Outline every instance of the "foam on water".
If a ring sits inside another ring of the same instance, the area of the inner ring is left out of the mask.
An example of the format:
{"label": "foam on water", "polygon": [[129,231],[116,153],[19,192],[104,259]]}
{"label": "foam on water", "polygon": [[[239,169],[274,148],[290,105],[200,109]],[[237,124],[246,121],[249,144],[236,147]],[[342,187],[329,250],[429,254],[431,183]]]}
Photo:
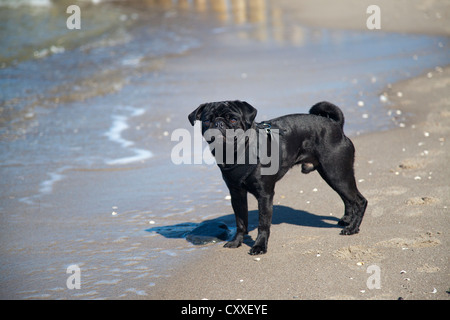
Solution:
{"label": "foam on water", "polygon": [[111,118],[113,118],[113,122],[111,127],[109,131],[105,133],[105,137],[106,135],[110,140],[119,144],[123,147],[125,148],[130,146],[134,144],[134,143],[128,140],[123,139],[121,135],[122,131],[128,129],[127,120],[128,118],[124,116],[120,116],[116,115]]}
{"label": "foam on water", "polygon": [[[135,142],[124,138],[123,135],[129,128],[129,122],[131,118],[136,118],[145,114],[145,109],[141,108],[135,108],[130,106],[116,107],[116,113],[111,116],[112,122],[110,127],[103,135],[107,137],[109,141],[123,149],[125,154],[131,155],[113,159],[109,159],[103,156],[99,160],[92,162],[86,155],[74,160],[69,164],[58,166],[53,168],[45,174],[40,182],[36,193],[19,199],[23,204],[34,205],[38,201],[45,206],[41,201],[43,196],[51,195],[56,185],[65,179],[70,171],[77,170],[91,166],[93,162],[97,167],[103,164],[111,166],[125,165],[142,162],[153,157],[153,153],[149,150],[135,147]],[[110,147],[116,153],[120,153],[116,147]],[[71,152],[77,152],[80,148],[71,148]]]}
{"label": "foam on water", "polygon": [[36,200],[40,200],[42,196],[51,194],[56,183],[62,181],[65,177],[64,173],[72,168],[69,166],[64,166],[59,168],[54,171],[47,173],[47,175],[49,178],[41,182],[39,185],[38,193],[30,196],[20,198],[19,201],[26,204],[31,205],[36,204]]}
{"label": "foam on water", "polygon": [[131,151],[135,153],[135,155],[134,156],[119,158],[120,159],[108,160],[107,159],[106,164],[111,165],[122,165],[143,161],[152,157],[153,155],[150,151],[141,149],[132,148]]}
{"label": "foam on water", "polygon": [[56,183],[60,181],[65,177],[62,173],[63,172],[68,169],[70,169],[70,167],[65,166],[61,168],[60,168],[54,172],[50,172],[48,175],[51,177],[47,180],[43,181],[40,185],[39,192],[42,194],[48,194],[52,193],[53,189],[53,187]]}
{"label": "foam on water", "polygon": [[134,145],[134,142],[123,138],[122,133],[129,128],[128,122],[130,118],[140,116],[144,114],[145,110],[141,108],[127,107],[123,108],[131,113],[127,116],[121,115],[113,115],[112,118],[113,120],[112,125],[108,131],[105,134],[106,137],[113,142],[118,143],[121,147],[129,150],[135,154],[132,156],[124,157],[116,159],[105,160],[105,163],[109,165],[123,165],[146,160],[153,156],[152,152],[148,150],[137,148],[128,148]]}

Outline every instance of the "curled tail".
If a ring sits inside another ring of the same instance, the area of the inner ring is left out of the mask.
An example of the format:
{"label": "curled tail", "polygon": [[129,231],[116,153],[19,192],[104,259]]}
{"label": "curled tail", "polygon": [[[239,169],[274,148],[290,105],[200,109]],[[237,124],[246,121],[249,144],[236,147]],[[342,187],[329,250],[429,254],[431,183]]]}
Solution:
{"label": "curled tail", "polygon": [[322,102],[317,103],[313,106],[312,106],[309,112],[311,114],[326,117],[331,119],[337,122],[343,130],[344,122],[344,117],[343,113],[340,108],[333,104],[325,101]]}

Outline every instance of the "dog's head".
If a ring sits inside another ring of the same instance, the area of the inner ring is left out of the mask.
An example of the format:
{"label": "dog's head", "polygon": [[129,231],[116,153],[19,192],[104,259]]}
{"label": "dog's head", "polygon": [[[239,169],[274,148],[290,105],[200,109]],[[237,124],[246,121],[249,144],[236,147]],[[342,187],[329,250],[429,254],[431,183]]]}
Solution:
{"label": "dog's head", "polygon": [[245,131],[251,128],[257,113],[256,109],[246,102],[237,100],[235,101],[228,101],[214,102],[202,104],[195,110],[189,114],[188,118],[191,124],[194,125],[195,121],[198,120],[202,121],[202,135],[209,129],[218,129],[225,138],[227,128],[235,130],[240,129]]}

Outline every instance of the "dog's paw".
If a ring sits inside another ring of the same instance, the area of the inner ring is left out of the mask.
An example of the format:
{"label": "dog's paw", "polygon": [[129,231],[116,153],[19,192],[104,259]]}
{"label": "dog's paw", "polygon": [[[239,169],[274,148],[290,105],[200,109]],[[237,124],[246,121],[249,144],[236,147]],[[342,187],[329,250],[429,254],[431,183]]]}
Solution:
{"label": "dog's paw", "polygon": [[226,243],[225,243],[223,247],[228,248],[237,248],[241,246],[242,242],[242,241],[237,240],[233,240],[231,241],[230,241]]}
{"label": "dog's paw", "polygon": [[341,230],[340,234],[343,235],[350,235],[357,234],[359,232],[359,228],[351,228],[347,227],[342,230]]}
{"label": "dog's paw", "polygon": [[265,254],[267,251],[267,247],[265,246],[255,245],[250,249],[249,253],[250,255],[254,255]]}
{"label": "dog's paw", "polygon": [[303,163],[302,166],[302,173],[307,174],[315,170],[315,168],[313,164],[311,163]]}

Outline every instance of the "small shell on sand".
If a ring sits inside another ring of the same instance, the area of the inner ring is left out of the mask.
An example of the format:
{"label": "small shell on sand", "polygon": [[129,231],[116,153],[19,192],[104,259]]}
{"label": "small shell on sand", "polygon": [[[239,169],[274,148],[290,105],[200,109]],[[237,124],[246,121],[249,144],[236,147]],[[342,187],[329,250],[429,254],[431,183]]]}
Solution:
{"label": "small shell on sand", "polygon": [[387,95],[383,94],[382,95],[381,94],[379,98],[380,100],[380,101],[384,103],[388,101]]}

